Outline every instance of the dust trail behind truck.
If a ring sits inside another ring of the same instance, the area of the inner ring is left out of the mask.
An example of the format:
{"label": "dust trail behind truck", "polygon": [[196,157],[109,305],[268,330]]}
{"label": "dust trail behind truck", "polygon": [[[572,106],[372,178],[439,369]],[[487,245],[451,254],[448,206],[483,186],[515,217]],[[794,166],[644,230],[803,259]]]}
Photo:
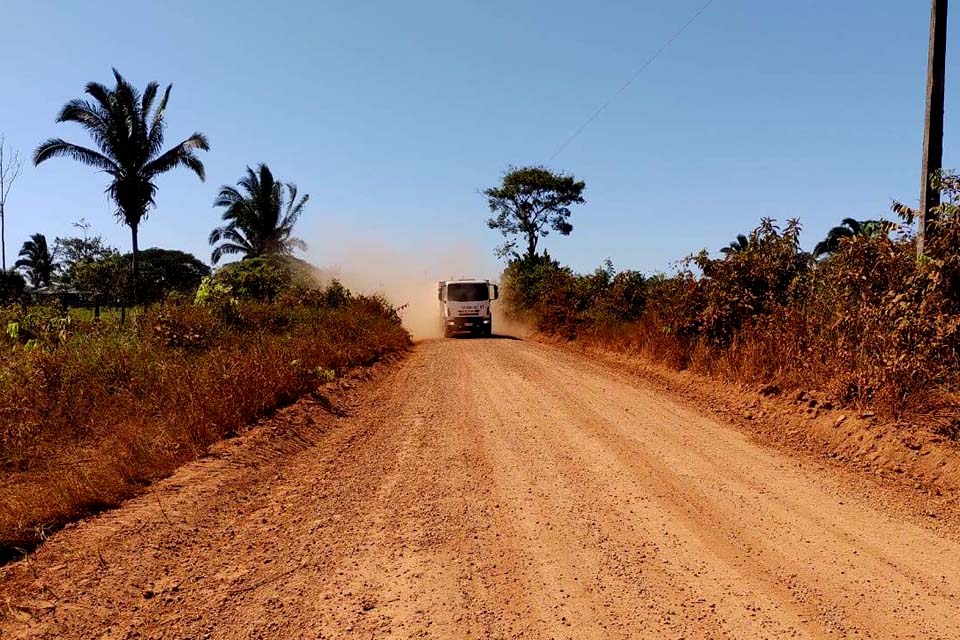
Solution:
{"label": "dust trail behind truck", "polygon": [[460,280],[438,281],[438,298],[440,302],[440,320],[445,338],[456,334],[467,333],[475,335],[491,336],[493,320],[491,302],[499,298],[499,287],[486,280],[460,279]]}

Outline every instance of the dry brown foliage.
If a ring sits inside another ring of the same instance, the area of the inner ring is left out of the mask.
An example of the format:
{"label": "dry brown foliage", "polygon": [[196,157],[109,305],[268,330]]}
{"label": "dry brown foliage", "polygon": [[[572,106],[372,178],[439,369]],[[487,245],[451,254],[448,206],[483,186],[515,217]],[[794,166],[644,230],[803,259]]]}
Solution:
{"label": "dry brown foliage", "polygon": [[208,445],[308,391],[350,367],[371,363],[411,344],[395,310],[379,298],[355,297],[341,288],[323,292],[294,292],[274,305],[250,300],[234,301],[225,307],[166,304],[151,307],[122,328],[115,322],[79,321],[56,309],[9,310],[0,314],[7,335],[0,338],[0,547],[29,546],[72,518],[116,504],[141,486],[168,474],[178,465],[202,455]]}
{"label": "dry brown foliage", "polygon": [[[765,219],[736,250],[714,259],[705,252],[689,257],[680,273],[671,277],[631,278],[632,290],[626,293],[611,286],[618,273],[577,275],[549,260],[513,262],[504,273],[505,296],[511,312],[532,315],[542,332],[644,354],[680,369],[689,368],[737,381],[825,391],[838,403],[872,407],[891,416],[923,414],[943,434],[960,434],[957,408],[960,387],[960,179],[948,175],[941,180],[946,196],[926,255],[918,258],[910,226],[883,223],[886,232],[842,239],[833,254],[819,261],[799,248],[800,224],[791,220],[782,231],[772,220]],[[632,301],[628,313],[617,316],[624,300]]]}

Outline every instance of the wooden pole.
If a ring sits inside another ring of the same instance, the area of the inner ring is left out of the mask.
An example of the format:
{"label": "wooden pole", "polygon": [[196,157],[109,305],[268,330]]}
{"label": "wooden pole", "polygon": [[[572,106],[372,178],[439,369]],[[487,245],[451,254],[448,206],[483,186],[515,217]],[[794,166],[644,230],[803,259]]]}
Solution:
{"label": "wooden pole", "polygon": [[919,254],[923,255],[925,243],[935,224],[935,210],[940,204],[940,190],[930,181],[942,168],[945,89],[945,65],[946,55],[948,0],[932,0],[924,136],[921,176],[922,181],[917,245]]}

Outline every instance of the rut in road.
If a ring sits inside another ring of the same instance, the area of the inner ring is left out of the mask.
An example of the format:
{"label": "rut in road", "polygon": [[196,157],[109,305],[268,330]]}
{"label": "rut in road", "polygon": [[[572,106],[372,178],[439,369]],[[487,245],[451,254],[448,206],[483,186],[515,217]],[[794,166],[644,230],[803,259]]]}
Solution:
{"label": "rut in road", "polygon": [[0,571],[0,637],[331,638],[959,638],[960,626],[960,545],[881,509],[841,478],[752,443],[744,435],[652,390],[636,379],[551,347],[529,342],[496,339],[425,341],[393,372],[363,390],[348,417],[336,418],[307,403],[292,410],[311,427],[302,446],[243,465],[216,459],[192,465],[125,507],[58,534],[31,559]]}

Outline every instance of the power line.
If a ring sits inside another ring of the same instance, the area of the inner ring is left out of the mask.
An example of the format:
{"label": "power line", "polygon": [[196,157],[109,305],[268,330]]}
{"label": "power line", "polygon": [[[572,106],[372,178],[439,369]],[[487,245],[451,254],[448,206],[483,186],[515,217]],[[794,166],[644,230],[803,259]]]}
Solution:
{"label": "power line", "polygon": [[714,0],[708,0],[687,22],[664,43],[645,63],[583,123],[550,157],[547,164],[551,162],[572,142],[618,97],[650,66],[655,62],[666,49],[675,41],[713,4]]}

